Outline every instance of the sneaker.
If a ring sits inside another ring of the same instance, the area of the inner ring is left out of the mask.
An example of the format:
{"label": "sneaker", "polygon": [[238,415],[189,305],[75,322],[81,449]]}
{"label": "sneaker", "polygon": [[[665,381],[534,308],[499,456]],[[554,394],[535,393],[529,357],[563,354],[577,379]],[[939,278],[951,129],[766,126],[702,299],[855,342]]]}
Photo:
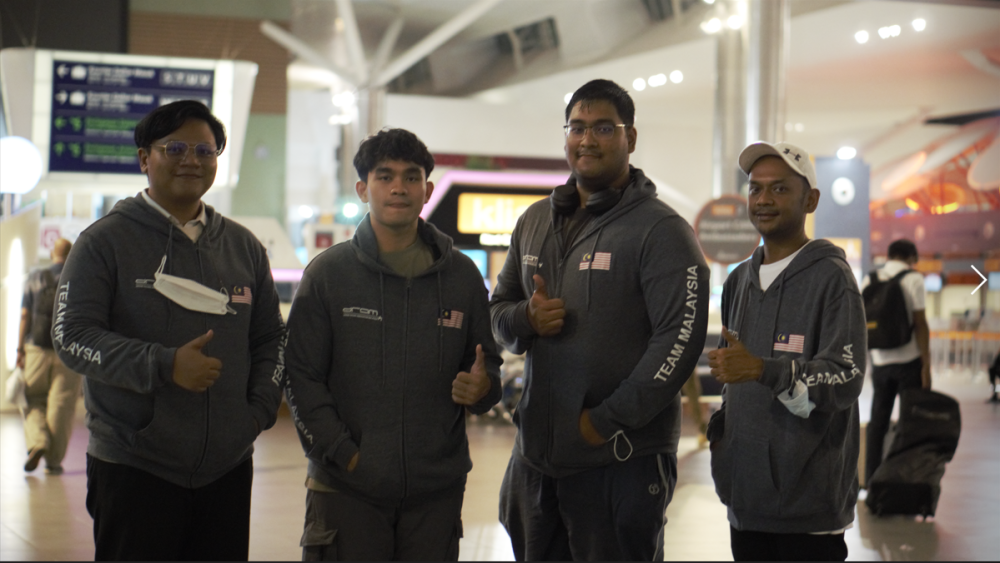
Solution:
{"label": "sneaker", "polygon": [[64,470],[62,466],[59,465],[55,466],[47,466],[45,470],[46,474],[55,476],[63,474]]}
{"label": "sneaker", "polygon": [[45,449],[30,449],[28,457],[24,465],[24,471],[29,472],[34,471],[38,466],[41,459],[45,453]]}

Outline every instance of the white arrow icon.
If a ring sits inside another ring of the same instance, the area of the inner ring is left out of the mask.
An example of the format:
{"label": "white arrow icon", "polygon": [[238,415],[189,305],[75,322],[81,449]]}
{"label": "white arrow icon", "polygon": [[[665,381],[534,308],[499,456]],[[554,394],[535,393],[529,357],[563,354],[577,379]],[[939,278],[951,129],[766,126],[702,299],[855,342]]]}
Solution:
{"label": "white arrow icon", "polygon": [[974,295],[978,289],[982,287],[983,284],[987,283],[988,280],[987,277],[982,274],[979,270],[974,267],[976,266],[971,266],[974,271],[981,277],[983,281],[980,283],[972,293]]}
{"label": "white arrow icon", "polygon": [[61,104],[65,104],[69,96],[68,95],[66,91],[60,91],[55,95],[55,99]]}
{"label": "white arrow icon", "polygon": [[67,66],[65,64],[61,64],[57,69],[57,73],[60,78],[64,78],[68,71],[68,70]]}

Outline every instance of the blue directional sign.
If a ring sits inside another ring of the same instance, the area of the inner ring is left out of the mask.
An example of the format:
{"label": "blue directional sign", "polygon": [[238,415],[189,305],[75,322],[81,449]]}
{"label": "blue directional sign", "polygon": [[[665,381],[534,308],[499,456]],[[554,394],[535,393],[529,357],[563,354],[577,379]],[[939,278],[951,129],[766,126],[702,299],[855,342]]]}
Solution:
{"label": "blue directional sign", "polygon": [[211,108],[215,78],[213,69],[186,69],[104,64],[55,60],[53,64],[53,82],[49,171],[136,174],[140,173],[137,152],[133,138],[135,124],[150,111],[161,105],[183,99],[199,100]]}

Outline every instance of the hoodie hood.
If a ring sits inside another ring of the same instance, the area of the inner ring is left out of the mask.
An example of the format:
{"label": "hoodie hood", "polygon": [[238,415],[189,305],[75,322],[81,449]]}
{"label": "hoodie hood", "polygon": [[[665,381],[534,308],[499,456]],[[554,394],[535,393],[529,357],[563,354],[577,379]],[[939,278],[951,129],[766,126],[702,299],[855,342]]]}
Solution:
{"label": "hoodie hood", "polygon": [[[370,269],[387,275],[400,276],[395,271],[378,260],[379,252],[377,239],[374,230],[371,225],[371,215],[367,213],[359,224],[350,244],[360,262]],[[453,247],[453,239],[422,219],[418,217],[418,237],[422,240],[431,248],[434,258],[434,263],[420,276],[436,273],[447,267],[451,260],[451,251]]]}
{"label": "hoodie hood", "polygon": [[[592,222],[592,226],[598,228],[602,225],[611,221],[645,201],[656,196],[656,186],[644,174],[642,170],[629,165],[630,181],[621,189],[622,195],[620,201],[609,210],[598,217]],[[575,177],[571,175],[566,184],[576,189],[577,182]],[[553,209],[553,222],[561,220],[561,215]]]}
{"label": "hoodie hood", "polygon": [[[846,265],[846,255],[842,249],[825,239],[815,239],[807,242],[801,249],[799,253],[785,269],[774,284],[782,283],[793,278],[809,268],[812,264],[827,258],[833,258],[838,259]],[[764,257],[764,249],[761,245],[753,253],[750,264],[751,270],[754,275],[750,276],[751,283],[760,290],[759,273]]]}
{"label": "hoodie hood", "polygon": [[[171,221],[156,209],[147,204],[141,192],[132,197],[123,199],[117,203],[108,214],[109,216],[117,214],[147,226],[171,238],[176,237],[180,240],[191,240],[179,230],[175,228]],[[225,229],[222,216],[215,211],[213,207],[202,202],[205,207],[206,223],[202,236],[212,241],[220,237]]]}

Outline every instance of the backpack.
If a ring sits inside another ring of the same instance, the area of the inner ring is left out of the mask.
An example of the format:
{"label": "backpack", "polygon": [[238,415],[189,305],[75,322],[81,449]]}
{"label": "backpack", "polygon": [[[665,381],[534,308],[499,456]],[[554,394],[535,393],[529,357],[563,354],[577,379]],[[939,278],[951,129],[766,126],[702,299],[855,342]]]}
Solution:
{"label": "backpack", "polygon": [[32,341],[35,345],[43,348],[52,349],[53,345],[51,334],[54,307],[57,290],[58,282],[50,269],[46,269],[41,272],[41,279],[42,285],[33,303],[31,323],[31,335]]}
{"label": "backpack", "polygon": [[869,349],[891,349],[899,347],[911,341],[913,328],[908,318],[905,297],[900,283],[902,278],[914,270],[907,269],[886,281],[879,280],[876,272],[870,273],[870,284],[863,290],[862,295],[864,303]]}

